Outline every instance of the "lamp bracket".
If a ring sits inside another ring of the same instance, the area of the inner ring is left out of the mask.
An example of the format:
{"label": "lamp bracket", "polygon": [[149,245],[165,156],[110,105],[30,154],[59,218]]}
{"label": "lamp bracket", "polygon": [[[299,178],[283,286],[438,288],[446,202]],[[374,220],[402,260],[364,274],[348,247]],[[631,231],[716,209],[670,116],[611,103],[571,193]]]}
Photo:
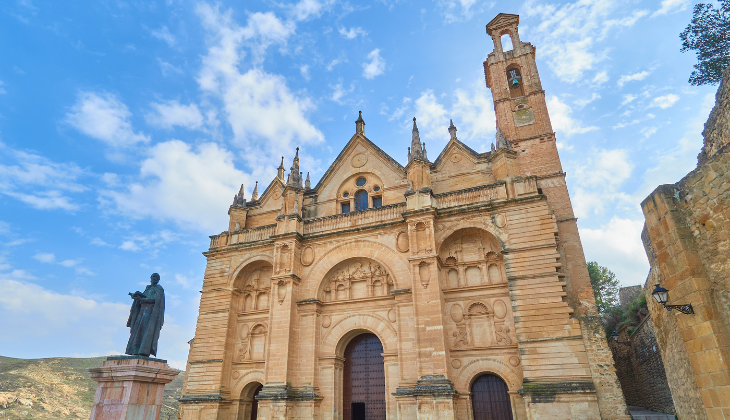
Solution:
{"label": "lamp bracket", "polygon": [[670,305],[664,304],[664,306],[667,310],[671,311],[671,310],[675,309],[684,314],[694,314],[694,312],[693,308],[691,304],[673,305]]}

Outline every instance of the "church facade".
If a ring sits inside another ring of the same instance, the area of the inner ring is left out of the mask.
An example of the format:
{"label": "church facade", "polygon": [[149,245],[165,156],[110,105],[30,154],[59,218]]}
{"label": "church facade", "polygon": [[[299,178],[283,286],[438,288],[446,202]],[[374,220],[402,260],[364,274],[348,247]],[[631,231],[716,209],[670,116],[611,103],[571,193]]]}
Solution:
{"label": "church facade", "polygon": [[[357,420],[404,419],[630,419],[598,317],[584,257],[536,65],[534,46],[519,40],[517,15],[499,14],[486,28],[496,47],[484,63],[486,82],[492,92],[497,119],[497,137],[491,151],[479,154],[458,140],[453,122],[449,128],[450,141],[434,160],[430,160],[420,138],[415,117],[407,166],[403,166],[367,139],[362,114],[356,122],[355,133],[316,186],[300,171],[298,155],[287,174],[282,162],[276,177],[259,196],[257,187],[250,201],[244,199],[243,190],[233,199],[228,230],[211,237],[196,332],[191,344],[180,411],[182,420],[317,419]],[[515,49],[503,52],[500,37],[508,33]]]}

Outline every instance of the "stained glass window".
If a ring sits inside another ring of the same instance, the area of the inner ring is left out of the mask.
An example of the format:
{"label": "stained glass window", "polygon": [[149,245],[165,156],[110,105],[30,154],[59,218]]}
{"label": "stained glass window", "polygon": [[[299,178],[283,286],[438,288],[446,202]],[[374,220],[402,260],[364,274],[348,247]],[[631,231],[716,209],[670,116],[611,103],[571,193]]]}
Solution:
{"label": "stained glass window", "polygon": [[359,187],[361,187],[365,185],[366,181],[367,180],[363,177],[361,177],[356,180],[356,185]]}
{"label": "stained glass window", "polygon": [[382,197],[373,197],[373,208],[377,208],[382,206]]}
{"label": "stained glass window", "polygon": [[355,195],[355,210],[358,211],[368,209],[368,195],[366,191],[362,190],[359,190]]}
{"label": "stained glass window", "polygon": [[345,214],[350,212],[350,203],[342,203],[342,214]]}

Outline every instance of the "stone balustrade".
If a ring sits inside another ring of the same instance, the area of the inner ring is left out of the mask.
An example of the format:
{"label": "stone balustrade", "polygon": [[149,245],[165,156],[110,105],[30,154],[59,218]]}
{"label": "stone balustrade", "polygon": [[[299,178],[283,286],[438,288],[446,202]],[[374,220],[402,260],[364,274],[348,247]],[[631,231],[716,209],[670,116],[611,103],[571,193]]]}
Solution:
{"label": "stone balustrade", "polygon": [[436,194],[434,196],[436,200],[436,207],[440,209],[484,202],[507,199],[506,183],[497,183],[495,184],[485,185],[446,193]]}
{"label": "stone balustrade", "polygon": [[318,218],[304,221],[304,234],[307,235],[338,230],[391,221],[402,219],[401,215],[406,209],[406,203],[400,203],[361,211]]}
{"label": "stone balustrade", "polygon": [[219,235],[211,236],[211,240],[210,247],[211,249],[235,244],[253,242],[267,239],[274,235],[276,230],[276,225],[274,224],[231,232],[225,232]]}

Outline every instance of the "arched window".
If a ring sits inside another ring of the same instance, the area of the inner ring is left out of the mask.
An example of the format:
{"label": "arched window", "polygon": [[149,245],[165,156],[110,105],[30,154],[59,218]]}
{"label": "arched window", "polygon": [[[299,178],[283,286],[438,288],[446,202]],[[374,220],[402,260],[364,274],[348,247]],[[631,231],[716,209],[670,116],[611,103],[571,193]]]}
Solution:
{"label": "arched window", "polygon": [[368,200],[368,195],[366,191],[365,190],[361,190],[355,193],[355,211],[358,211],[368,209],[369,205]]}
{"label": "arched window", "polygon": [[508,68],[506,72],[510,94],[510,97],[513,98],[524,96],[523,79],[520,72],[519,68]]}

